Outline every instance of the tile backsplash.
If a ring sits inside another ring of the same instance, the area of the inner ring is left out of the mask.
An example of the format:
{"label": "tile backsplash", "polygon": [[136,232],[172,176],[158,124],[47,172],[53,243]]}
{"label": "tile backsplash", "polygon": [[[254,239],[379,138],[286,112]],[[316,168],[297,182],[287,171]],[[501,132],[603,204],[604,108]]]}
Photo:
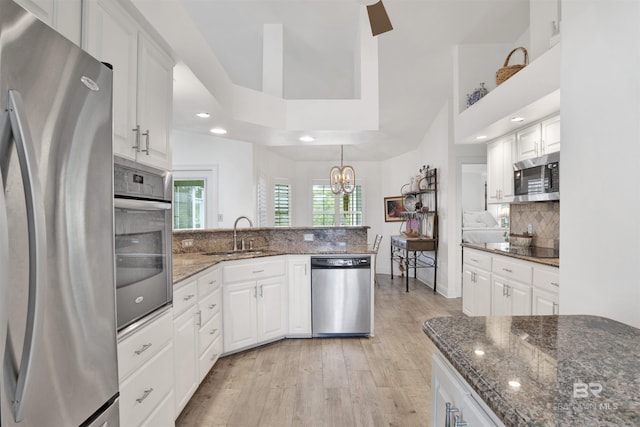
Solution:
{"label": "tile backsplash", "polygon": [[522,234],[527,231],[528,224],[532,224],[534,237],[531,245],[543,247],[559,249],[560,201],[554,201],[552,202],[541,202],[517,204],[511,204],[510,209],[510,232],[516,234]]}

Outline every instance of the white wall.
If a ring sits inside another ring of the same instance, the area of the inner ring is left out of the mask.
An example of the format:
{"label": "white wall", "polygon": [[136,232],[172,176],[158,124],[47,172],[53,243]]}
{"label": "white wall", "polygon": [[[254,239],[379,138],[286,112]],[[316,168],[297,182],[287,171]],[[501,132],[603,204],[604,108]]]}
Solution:
{"label": "white wall", "polygon": [[461,174],[461,207],[463,211],[475,211],[484,210],[485,206],[485,185],[487,178],[487,165],[486,164],[463,164]]}
{"label": "white wall", "polygon": [[561,92],[562,130],[562,206],[560,214],[561,259],[560,314],[584,313],[608,317],[640,328],[640,193],[637,173],[640,156],[640,56],[640,2],[615,0],[563,1]]}
{"label": "white wall", "polygon": [[193,165],[218,164],[218,194],[217,198],[218,212],[223,217],[218,222],[218,228],[231,228],[236,217],[243,215],[255,219],[255,195],[253,157],[253,144],[245,142],[219,138],[218,137],[180,131],[174,131],[172,136],[173,140],[173,164],[181,166]]}

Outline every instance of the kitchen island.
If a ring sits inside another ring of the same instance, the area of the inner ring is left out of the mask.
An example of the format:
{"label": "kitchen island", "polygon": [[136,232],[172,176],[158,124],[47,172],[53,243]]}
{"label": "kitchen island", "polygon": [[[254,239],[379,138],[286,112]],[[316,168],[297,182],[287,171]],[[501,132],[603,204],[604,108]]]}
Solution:
{"label": "kitchen island", "polygon": [[568,316],[458,317],[436,318],[424,321],[423,330],[475,396],[479,398],[499,421],[508,426],[640,426],[640,371],[637,366],[640,353],[640,330],[606,318],[591,316],[572,315]]}

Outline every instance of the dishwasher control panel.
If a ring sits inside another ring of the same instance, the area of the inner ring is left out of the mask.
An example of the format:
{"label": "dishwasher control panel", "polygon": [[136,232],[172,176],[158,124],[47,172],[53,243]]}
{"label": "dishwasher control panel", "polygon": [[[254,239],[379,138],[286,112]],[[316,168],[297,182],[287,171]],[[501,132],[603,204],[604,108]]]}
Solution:
{"label": "dishwasher control panel", "polygon": [[314,268],[369,268],[371,263],[370,256],[348,257],[340,256],[342,257],[311,257],[311,267]]}

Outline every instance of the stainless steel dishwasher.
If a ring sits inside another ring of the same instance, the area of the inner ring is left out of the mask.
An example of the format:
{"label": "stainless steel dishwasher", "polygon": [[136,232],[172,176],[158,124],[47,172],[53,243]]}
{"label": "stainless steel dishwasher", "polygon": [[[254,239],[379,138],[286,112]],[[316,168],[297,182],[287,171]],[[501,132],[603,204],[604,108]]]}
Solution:
{"label": "stainless steel dishwasher", "polygon": [[331,256],[317,256],[311,257],[312,316],[312,333],[313,337],[332,336],[370,335],[371,329],[371,257],[362,255],[333,255]]}

